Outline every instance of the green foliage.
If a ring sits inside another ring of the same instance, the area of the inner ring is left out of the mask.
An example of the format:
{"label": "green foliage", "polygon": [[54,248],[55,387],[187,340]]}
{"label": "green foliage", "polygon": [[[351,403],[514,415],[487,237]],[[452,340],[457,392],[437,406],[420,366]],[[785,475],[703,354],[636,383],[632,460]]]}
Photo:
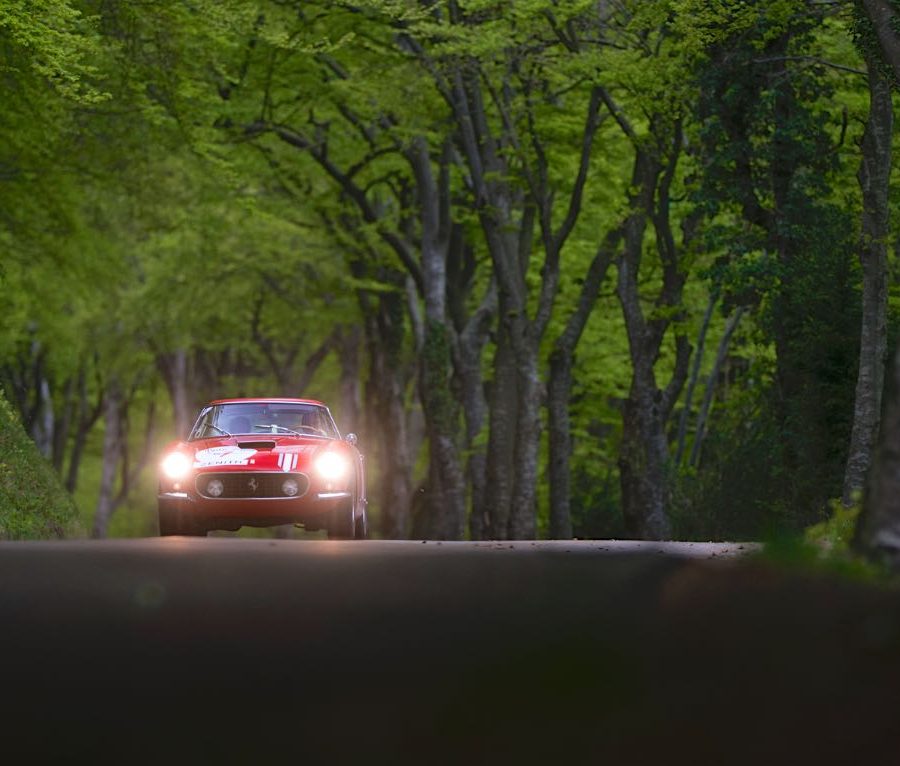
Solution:
{"label": "green foliage", "polygon": [[65,0],[40,0],[27,2],[12,0],[0,5],[0,40],[4,56],[3,74],[8,78],[21,78],[27,81],[31,73],[48,84],[59,94],[68,99],[89,104],[105,100],[106,94],[96,88],[95,83],[100,70],[92,61],[98,55],[99,39],[96,34],[95,20],[84,16],[75,3]]}
{"label": "green foliage", "polygon": [[[840,493],[850,429],[858,342],[859,301],[855,286],[858,280],[852,246],[846,234],[835,233],[834,248],[824,243],[818,253],[798,256],[790,265],[789,276],[774,283],[791,287],[792,304],[774,292],[765,293],[755,327],[732,341],[731,357],[736,373],[721,386],[705,441],[699,470],[686,472],[679,481],[673,510],[679,534],[691,538],[754,538],[801,529],[821,519],[828,499]],[[776,359],[758,352],[771,342],[774,311],[782,312],[779,319],[791,328],[790,349],[798,373],[787,407],[779,383]]]}
{"label": "green foliage", "polygon": [[[872,35],[860,16],[799,0],[670,0],[618,3],[468,0],[453,4],[374,0],[348,4],[196,0],[192,3],[44,0],[0,6],[0,76],[5,96],[0,129],[0,378],[10,380],[42,352],[55,413],[64,411],[66,386],[84,372],[92,402],[113,375],[123,381],[142,411],[160,394],[159,359],[181,350],[208,368],[197,395],[272,391],[273,361],[298,360],[281,378],[297,379],[300,362],[340,327],[360,324],[364,312],[383,309],[368,342],[380,342],[389,367],[415,366],[405,270],[384,234],[402,234],[418,257],[420,202],[405,154],[414,138],[427,140],[435,171],[446,160],[451,212],[472,254],[471,283],[453,309],[462,317],[476,305],[493,275],[479,218],[487,212],[460,157],[460,124],[440,87],[455,75],[473,77],[483,86],[486,126],[506,167],[487,179],[509,191],[511,227],[519,220],[541,160],[547,172],[549,196],[564,202],[578,172],[584,117],[593,87],[601,84],[621,108],[641,146],[654,139],[653,126],[677,117],[684,122],[684,154],[672,187],[674,229],[700,211],[704,216],[679,265],[687,282],[680,304],[656,302],[661,280],[654,232],[648,232],[639,276],[645,317],[671,322],[655,371],[662,382],[673,370],[672,330],[697,332],[709,293],[722,296],[701,368],[701,385],[725,319],[739,306],[749,310],[730,351],[698,467],[672,466],[674,523],[681,537],[757,538],[819,522],[837,492],[849,427],[858,336],[858,268],[853,256],[859,207],[855,176],[866,93],[852,34],[866,56]],[[581,536],[621,536],[618,481],[621,413],[633,370],[611,274],[577,349],[571,407],[574,436],[571,464],[575,534]],[[604,107],[578,221],[562,251],[559,292],[541,351],[544,360],[578,297],[584,273],[602,237],[626,215],[633,145]],[[459,423],[454,380],[446,366],[455,339],[427,326],[422,372],[435,416]],[[93,427],[79,499],[87,516],[96,493],[101,428]],[[153,488],[145,475],[133,516],[113,521],[114,532],[129,534],[147,531]],[[525,280],[532,312],[543,281],[539,235]],[[332,356],[310,386],[333,401],[339,372]],[[836,512],[815,536],[844,534],[853,520]],[[567,206],[554,205],[551,226],[561,225]],[[485,378],[490,379],[491,343],[484,353]]]}
{"label": "green foliage", "polygon": [[39,453],[33,442],[29,439],[5,397],[0,392],[0,540],[38,539],[70,537],[79,533],[74,504],[60,484],[51,467]]}
{"label": "green foliage", "polygon": [[724,389],[725,403],[713,410],[713,420],[704,444],[699,469],[682,469],[675,484],[672,505],[673,525],[678,538],[721,540],[769,538],[797,528],[793,507],[783,492],[790,479],[784,472],[780,428],[769,400],[773,373],[771,360],[763,358],[753,361],[742,378]]}
{"label": "green foliage", "polygon": [[800,535],[777,537],[766,542],[761,555],[764,560],[768,560],[785,569],[797,571],[810,575],[836,577],[881,586],[896,586],[898,582],[888,566],[865,559],[849,550],[834,550]]}
{"label": "green foliage", "polygon": [[[876,32],[872,23],[859,1],[852,3],[849,13],[850,19],[849,27],[854,44],[869,66],[878,68],[882,77],[894,83],[894,87],[897,87],[896,76],[893,69],[885,59],[878,41]],[[895,0],[888,0],[889,5],[893,5],[895,12],[900,8]],[[898,33],[896,16],[891,21],[895,27],[894,32]]]}
{"label": "green foliage", "polygon": [[846,32],[839,21],[802,10],[797,2],[734,4],[730,20],[722,7],[709,4],[701,26],[707,45],[707,61],[699,72],[698,133],[704,157],[702,175],[691,193],[709,218],[703,229],[704,250],[719,254],[705,272],[728,312],[741,305],[754,311],[756,342],[775,348],[775,365],[763,375],[745,375],[754,385],[741,392],[740,380],[713,418],[700,470],[683,478],[679,500],[700,513],[680,519],[716,535],[735,533],[756,535],[787,529],[797,531],[820,518],[827,499],[839,493],[850,428],[859,338],[859,269],[854,253],[860,201],[847,190],[855,189],[856,156],[846,153],[846,126],[838,108],[842,102],[860,108],[854,89],[823,63],[829,60],[852,69],[860,64],[849,49],[833,41]]}
{"label": "green foliage", "polygon": [[806,529],[804,533],[804,539],[808,542],[821,547],[826,551],[838,554],[848,554],[853,540],[857,521],[861,511],[861,498],[856,498],[854,503],[848,507],[843,505],[840,499],[833,499],[828,503],[829,515],[827,519]]}

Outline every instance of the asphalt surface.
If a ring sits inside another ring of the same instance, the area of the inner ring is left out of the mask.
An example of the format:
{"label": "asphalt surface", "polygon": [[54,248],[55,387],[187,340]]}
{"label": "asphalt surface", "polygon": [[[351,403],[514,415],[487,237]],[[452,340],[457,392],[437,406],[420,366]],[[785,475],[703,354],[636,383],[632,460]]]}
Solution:
{"label": "asphalt surface", "polygon": [[283,541],[171,538],[161,540],[0,544],[0,752],[23,754],[9,763],[331,763],[892,764],[900,762],[900,593],[778,568],[752,557],[753,546],[611,542],[487,543]]}

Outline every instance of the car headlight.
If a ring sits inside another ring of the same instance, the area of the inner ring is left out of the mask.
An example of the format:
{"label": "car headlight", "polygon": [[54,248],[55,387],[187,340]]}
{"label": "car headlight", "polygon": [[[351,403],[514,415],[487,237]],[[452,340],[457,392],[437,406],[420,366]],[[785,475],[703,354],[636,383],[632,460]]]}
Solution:
{"label": "car headlight", "polygon": [[316,469],[322,478],[328,481],[334,481],[345,477],[348,473],[349,465],[347,458],[340,454],[333,452],[325,452],[317,458],[315,465]]}
{"label": "car headlight", "polygon": [[297,480],[292,478],[287,478],[282,484],[282,493],[287,497],[294,497],[298,495],[299,491],[299,484]]}
{"label": "car headlight", "polygon": [[161,464],[161,469],[169,479],[180,479],[187,475],[191,468],[191,461],[187,456],[180,452],[173,452],[164,458]]}

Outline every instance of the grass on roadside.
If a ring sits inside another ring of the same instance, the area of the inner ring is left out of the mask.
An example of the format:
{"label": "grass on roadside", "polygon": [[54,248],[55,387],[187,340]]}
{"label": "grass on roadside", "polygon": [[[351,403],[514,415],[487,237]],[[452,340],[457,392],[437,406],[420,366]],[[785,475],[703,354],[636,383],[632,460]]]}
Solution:
{"label": "grass on roadside", "polygon": [[75,505],[49,464],[26,433],[6,398],[0,392],[0,540],[64,538],[82,535],[82,528],[78,521]]}

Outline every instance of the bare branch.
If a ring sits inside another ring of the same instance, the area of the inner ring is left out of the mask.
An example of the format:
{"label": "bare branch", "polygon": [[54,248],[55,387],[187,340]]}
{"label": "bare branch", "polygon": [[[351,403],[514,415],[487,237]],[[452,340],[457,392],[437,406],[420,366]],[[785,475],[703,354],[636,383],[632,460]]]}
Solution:
{"label": "bare branch", "polygon": [[596,86],[601,98],[609,111],[623,132],[636,147],[639,143],[639,139],[634,129],[621,108],[615,101],[607,90],[602,86]]}
{"label": "bare branch", "polygon": [[379,235],[396,253],[414,280],[419,290],[423,291],[422,275],[411,248],[404,238],[384,226],[381,218],[369,201],[364,190],[359,187],[348,174],[342,171],[329,159],[324,145],[314,143],[304,135],[286,125],[272,124],[269,127],[281,140],[290,145],[307,151],[332,178],[356,205],[366,222],[376,226]]}
{"label": "bare branch", "polygon": [[793,55],[787,56],[772,57],[753,59],[751,63],[759,64],[788,61],[804,61],[820,65],[837,70],[862,76],[867,78],[868,74],[866,71],[828,61],[815,56],[805,55]]}
{"label": "bare branch", "polygon": [[554,237],[554,249],[561,250],[572,230],[580,213],[584,189],[588,173],[594,136],[601,122],[599,115],[601,96],[599,89],[595,87],[592,91],[582,141],[582,147],[578,173],[570,199],[569,207],[565,218],[559,230]]}
{"label": "bare branch", "polygon": [[330,352],[334,348],[338,338],[339,330],[334,330],[307,358],[296,384],[296,388],[298,392],[303,392],[309,385],[316,372]]}

